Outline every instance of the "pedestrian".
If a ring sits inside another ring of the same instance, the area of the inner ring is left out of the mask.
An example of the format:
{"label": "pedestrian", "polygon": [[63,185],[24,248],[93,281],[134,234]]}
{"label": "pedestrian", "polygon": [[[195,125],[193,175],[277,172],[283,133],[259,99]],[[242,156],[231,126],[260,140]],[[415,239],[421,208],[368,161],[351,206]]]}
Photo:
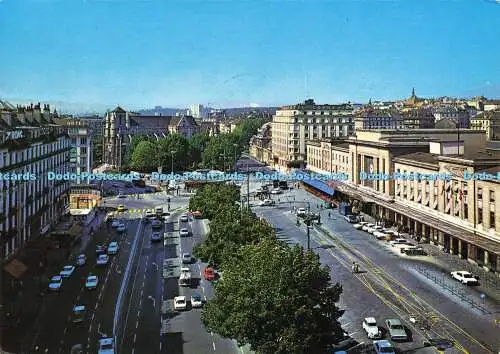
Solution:
{"label": "pedestrian", "polygon": [[331,218],[331,212],[328,212],[328,218]]}

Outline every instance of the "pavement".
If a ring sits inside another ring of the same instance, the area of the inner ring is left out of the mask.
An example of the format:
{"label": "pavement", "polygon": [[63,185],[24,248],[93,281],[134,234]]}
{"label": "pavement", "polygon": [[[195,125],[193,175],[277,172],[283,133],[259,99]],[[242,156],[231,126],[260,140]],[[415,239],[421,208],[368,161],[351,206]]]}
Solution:
{"label": "pavement", "polygon": [[[456,348],[449,352],[466,349],[471,353],[488,353],[500,350],[499,329],[493,321],[498,314],[498,303],[488,297],[485,302],[486,307],[490,309],[489,313],[484,313],[464,302],[459,298],[416,271],[416,266],[441,271],[442,265],[438,267],[427,259],[433,257],[403,257],[392,249],[387,242],[377,240],[370,234],[355,229],[335,210],[323,210],[322,215],[322,225],[311,230],[311,244],[313,248],[326,244],[333,245],[333,249],[316,248],[322,262],[330,267],[333,280],[341,283],[345,291],[338,306],[347,310],[342,319],[345,329],[360,343],[370,343],[361,329],[362,318],[372,315],[381,322],[387,318],[396,317],[401,319],[413,336],[413,341],[396,345],[399,349],[422,353],[431,350],[420,348],[424,338],[440,336],[456,341]],[[255,207],[254,211],[259,215],[269,220],[277,229],[278,237],[287,243],[307,245],[305,226],[295,226],[296,217],[291,213],[293,204],[283,202],[274,207]],[[322,212],[317,206],[322,203],[319,199],[300,189],[283,194],[281,200],[287,195],[294,195],[296,207],[302,207],[309,202],[314,212]],[[423,331],[410,321],[410,316],[421,321],[426,319],[432,323],[431,331]],[[481,289],[461,287],[461,284],[455,283],[459,290],[479,299]],[[350,269],[354,260],[360,264],[364,273],[353,276]],[[332,216],[329,220],[328,211]]]}

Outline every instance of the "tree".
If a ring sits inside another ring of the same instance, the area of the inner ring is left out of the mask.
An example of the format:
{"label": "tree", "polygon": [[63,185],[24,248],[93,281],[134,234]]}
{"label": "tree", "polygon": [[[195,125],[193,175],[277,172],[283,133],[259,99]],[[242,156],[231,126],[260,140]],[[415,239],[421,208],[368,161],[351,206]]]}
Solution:
{"label": "tree", "polygon": [[202,154],[211,138],[207,133],[200,133],[192,136],[189,140],[190,159],[196,166],[201,163],[202,159]]}
{"label": "tree", "polygon": [[189,144],[188,140],[181,135],[176,133],[177,134],[170,134],[165,138],[159,141],[158,153],[160,164],[166,171],[170,171],[172,167],[172,151],[174,152],[173,159],[174,171],[186,171],[191,164],[189,152]]}
{"label": "tree", "polygon": [[143,141],[152,141],[145,135],[133,135],[131,141],[127,146],[126,152],[124,156],[124,166],[127,166],[131,167],[132,165],[132,156],[139,143]]}
{"label": "tree", "polygon": [[242,246],[232,259],[232,265],[224,268],[223,278],[217,281],[215,288],[215,298],[207,303],[202,312],[202,320],[208,330],[215,332],[224,337],[236,339],[240,345],[250,343],[252,350],[265,354],[312,353],[325,353],[332,351],[331,345],[340,341],[343,337],[343,331],[338,320],[344,313],[335,306],[343,289],[338,283],[332,286],[329,267],[322,267],[319,261],[319,256],[310,251],[304,252],[303,248],[297,245],[293,249],[274,239],[266,238],[259,243]]}
{"label": "tree", "polygon": [[155,144],[149,141],[140,141],[134,150],[131,157],[131,166],[132,168],[142,172],[149,172],[156,168],[158,161],[156,157],[157,155],[157,148]]}
{"label": "tree", "polygon": [[240,199],[240,192],[237,187],[220,183],[213,184],[207,184],[198,190],[194,196],[190,198],[189,206],[189,210],[196,210],[201,211],[206,218],[211,219],[220,212],[222,208],[228,208],[232,207],[237,210],[237,207],[234,203]]}

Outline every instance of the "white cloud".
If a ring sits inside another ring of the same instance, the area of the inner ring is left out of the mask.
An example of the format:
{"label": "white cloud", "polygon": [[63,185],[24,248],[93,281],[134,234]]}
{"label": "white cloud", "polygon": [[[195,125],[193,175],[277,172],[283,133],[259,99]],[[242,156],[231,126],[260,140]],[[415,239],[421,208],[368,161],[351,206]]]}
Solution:
{"label": "white cloud", "polygon": [[253,108],[256,108],[261,106],[257,103],[250,103],[249,106]]}

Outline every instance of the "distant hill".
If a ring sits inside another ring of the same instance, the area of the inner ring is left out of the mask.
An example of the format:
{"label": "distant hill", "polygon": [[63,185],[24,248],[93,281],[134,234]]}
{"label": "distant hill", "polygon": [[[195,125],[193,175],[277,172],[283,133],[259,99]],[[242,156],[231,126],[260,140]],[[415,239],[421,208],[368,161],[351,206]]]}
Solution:
{"label": "distant hill", "polygon": [[[231,116],[243,114],[252,112],[256,112],[275,113],[278,107],[238,107],[236,108],[221,108],[221,110],[225,111],[227,115]],[[156,114],[164,116],[172,116],[178,114],[176,113],[185,114],[188,109],[168,108],[163,107],[159,106],[154,107],[156,108],[149,109],[145,109],[137,111],[136,112],[142,115],[154,115]]]}

